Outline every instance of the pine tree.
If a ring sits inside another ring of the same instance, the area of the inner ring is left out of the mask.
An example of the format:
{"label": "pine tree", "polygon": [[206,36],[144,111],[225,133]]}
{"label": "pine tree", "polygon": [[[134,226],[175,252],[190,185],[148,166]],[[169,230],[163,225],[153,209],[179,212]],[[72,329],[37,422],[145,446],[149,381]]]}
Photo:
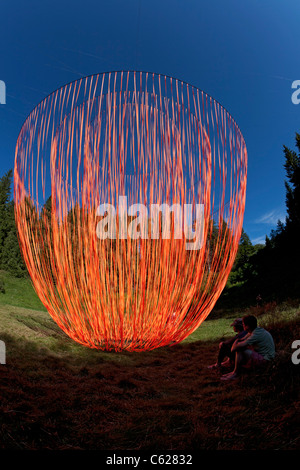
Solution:
{"label": "pine tree", "polygon": [[287,177],[289,181],[285,181],[286,193],[286,203],[287,211],[288,215],[286,221],[286,228],[290,233],[291,237],[298,236],[299,238],[300,220],[300,134],[296,132],[296,146],[299,152],[299,155],[297,155],[296,151],[289,149],[285,146],[284,147],[285,162],[284,166],[286,171]]}
{"label": "pine tree", "polygon": [[20,251],[14,215],[14,202],[11,198],[12,176],[12,170],[9,170],[0,180],[0,269],[5,270],[18,277],[22,276],[26,273],[26,269]]}
{"label": "pine tree", "polygon": [[9,204],[11,196],[11,190],[12,170],[9,170],[0,180],[0,267],[2,267],[3,248],[5,240],[10,229],[10,213],[9,215],[10,209]]}
{"label": "pine tree", "polygon": [[276,229],[271,231],[270,236],[266,238],[266,245],[259,255],[254,261],[257,270],[259,274],[257,279],[258,283],[270,298],[280,297],[283,298],[290,296],[299,296],[300,282],[300,251],[299,246],[300,224],[300,134],[296,132],[296,147],[299,152],[298,156],[296,151],[283,146],[285,160],[284,167],[286,171],[287,181],[285,181],[287,218],[285,222],[278,221]]}

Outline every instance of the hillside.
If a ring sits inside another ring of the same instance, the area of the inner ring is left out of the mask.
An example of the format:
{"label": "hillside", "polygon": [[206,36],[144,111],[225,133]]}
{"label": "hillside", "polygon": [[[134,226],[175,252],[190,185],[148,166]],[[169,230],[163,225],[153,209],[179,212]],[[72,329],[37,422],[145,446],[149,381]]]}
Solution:
{"label": "hillside", "polygon": [[[257,315],[261,325],[267,327],[274,336],[278,354],[275,363],[267,367],[261,374],[247,373],[233,383],[222,383],[218,372],[209,371],[206,366],[214,361],[220,338],[231,333],[230,322],[237,316],[236,312],[213,312],[194,334],[179,345],[143,353],[106,353],[85,348],[73,342],[60,330],[45,311],[36,309],[38,302],[33,291],[18,288],[18,281],[6,280],[6,294],[0,294],[0,339],[6,342],[7,364],[0,366],[1,382],[1,414],[0,449],[42,449],[169,450],[176,449],[194,451],[204,449],[296,449],[299,445],[299,369],[291,360],[291,342],[300,337],[299,320],[299,303],[280,305],[270,304],[246,310]],[[30,309],[11,304],[21,304],[23,291]]]}

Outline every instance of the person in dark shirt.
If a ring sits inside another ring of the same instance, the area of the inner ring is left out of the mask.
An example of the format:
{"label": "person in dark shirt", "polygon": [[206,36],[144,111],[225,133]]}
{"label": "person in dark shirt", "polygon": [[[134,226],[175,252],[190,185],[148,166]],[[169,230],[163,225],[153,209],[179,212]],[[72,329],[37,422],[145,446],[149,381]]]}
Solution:
{"label": "person in dark shirt", "polygon": [[243,327],[247,334],[244,338],[235,341],[232,346],[231,350],[235,355],[235,366],[233,371],[228,374],[224,374],[221,378],[221,380],[231,380],[239,377],[243,367],[250,368],[256,368],[273,360],[275,356],[275,345],[271,333],[257,325],[257,318],[252,315],[247,315],[243,317]]}
{"label": "person in dark shirt", "polygon": [[[238,318],[229,326],[232,326],[234,331],[236,334],[235,336],[225,341],[219,342],[219,350],[217,362],[207,367],[210,369],[220,368],[225,365],[234,365],[235,354],[231,350],[232,346],[236,340],[242,339],[247,333],[244,329],[242,319]],[[227,361],[223,362],[226,357]]]}

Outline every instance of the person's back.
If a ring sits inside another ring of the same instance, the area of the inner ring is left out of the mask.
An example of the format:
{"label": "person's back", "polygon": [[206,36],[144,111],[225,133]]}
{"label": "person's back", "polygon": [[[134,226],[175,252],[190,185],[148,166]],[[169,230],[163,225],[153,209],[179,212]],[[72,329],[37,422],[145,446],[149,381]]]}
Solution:
{"label": "person's back", "polygon": [[275,356],[275,347],[273,339],[271,334],[265,329],[260,327],[256,327],[245,339],[247,343],[247,345],[252,346],[255,351],[263,356],[265,360],[272,360]]}

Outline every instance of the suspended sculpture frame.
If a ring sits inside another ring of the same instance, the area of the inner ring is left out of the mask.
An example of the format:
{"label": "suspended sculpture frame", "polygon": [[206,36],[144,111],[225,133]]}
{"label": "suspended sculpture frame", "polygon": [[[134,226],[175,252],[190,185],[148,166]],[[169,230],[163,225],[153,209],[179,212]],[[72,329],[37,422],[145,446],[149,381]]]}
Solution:
{"label": "suspended sculpture frame", "polygon": [[[37,105],[23,125],[16,144],[14,179],[15,214],[21,250],[36,292],[53,319],[67,335],[85,346],[106,350],[147,350],[180,342],[198,328],[212,310],[225,285],[236,255],[241,234],[245,203],[247,168],[247,150],[241,131],[226,109],[203,91],[177,79],[152,73],[120,71],[93,75],[70,83],[53,92]],[[158,208],[158,218],[154,221],[150,206]]]}

